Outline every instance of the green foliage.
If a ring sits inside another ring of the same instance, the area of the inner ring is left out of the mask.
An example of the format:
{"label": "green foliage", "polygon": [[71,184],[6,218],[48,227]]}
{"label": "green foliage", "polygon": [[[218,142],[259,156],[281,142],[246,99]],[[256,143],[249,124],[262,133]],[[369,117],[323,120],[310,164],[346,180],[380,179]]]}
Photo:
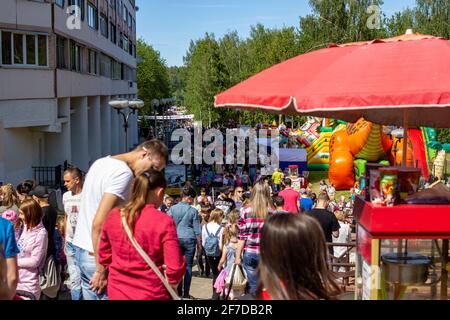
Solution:
{"label": "green foliage", "polygon": [[137,55],[140,59],[137,68],[138,96],[145,102],[145,107],[141,110],[141,114],[147,115],[152,114],[152,109],[151,101],[154,99],[158,99],[171,97],[171,89],[169,73],[165,60],[161,58],[159,51],[154,50],[152,46],[148,44],[140,38],[137,43]]}
{"label": "green foliage", "polygon": [[185,103],[188,110],[194,114],[196,119],[205,123],[212,124],[222,119],[219,110],[214,108],[214,96],[221,92],[226,88],[227,80],[229,77],[223,64],[220,56],[219,43],[215,40],[214,35],[206,34],[205,38],[192,43],[189,50],[185,61],[187,68],[187,76],[185,98]]}
{"label": "green foliage", "polygon": [[438,129],[437,132],[437,138],[439,142],[445,144],[450,143],[450,128],[447,128],[443,129]]}

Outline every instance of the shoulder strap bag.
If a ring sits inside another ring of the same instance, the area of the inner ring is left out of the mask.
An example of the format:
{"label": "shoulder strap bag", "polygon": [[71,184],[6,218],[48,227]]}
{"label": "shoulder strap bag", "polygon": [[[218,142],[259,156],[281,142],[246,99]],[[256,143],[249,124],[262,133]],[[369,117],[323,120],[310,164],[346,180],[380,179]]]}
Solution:
{"label": "shoulder strap bag", "polygon": [[122,224],[131,242],[135,248],[138,252],[160,279],[168,291],[171,296],[173,300],[181,300],[177,293],[174,290],[168,282],[164,275],[160,271],[157,267],[152,260],[142,248],[139,244],[134,237],[130,228],[126,220],[126,218],[123,212],[121,212],[121,216]]}

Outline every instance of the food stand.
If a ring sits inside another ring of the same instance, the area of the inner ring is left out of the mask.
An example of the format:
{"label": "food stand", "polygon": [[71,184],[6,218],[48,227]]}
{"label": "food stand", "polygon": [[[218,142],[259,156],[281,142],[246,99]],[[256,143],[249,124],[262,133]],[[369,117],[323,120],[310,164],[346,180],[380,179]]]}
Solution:
{"label": "food stand", "polygon": [[[354,297],[358,300],[406,299],[448,299],[448,254],[450,234],[450,205],[412,205],[406,204],[388,207],[366,201],[361,197],[356,197],[354,212],[357,224],[356,292]],[[439,283],[440,291],[438,296],[437,287]]]}

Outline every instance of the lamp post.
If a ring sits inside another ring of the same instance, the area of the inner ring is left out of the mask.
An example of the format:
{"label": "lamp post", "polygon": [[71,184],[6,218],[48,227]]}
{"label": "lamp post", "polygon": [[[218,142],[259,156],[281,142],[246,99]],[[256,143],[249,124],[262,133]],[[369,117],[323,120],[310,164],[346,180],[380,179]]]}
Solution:
{"label": "lamp post", "polygon": [[[141,109],[144,105],[143,101],[138,99],[132,100],[128,100],[119,98],[109,101],[109,105],[116,110],[118,114],[122,115],[124,122],[123,126],[125,131],[125,152],[129,151],[128,150],[128,135],[129,119],[130,115],[135,114],[137,110]],[[128,108],[131,109],[126,113],[123,111]]]}
{"label": "lamp post", "polygon": [[153,99],[151,102],[153,111],[154,119],[154,139],[157,138],[157,122],[156,109],[159,105],[159,103],[160,103],[158,99]]}

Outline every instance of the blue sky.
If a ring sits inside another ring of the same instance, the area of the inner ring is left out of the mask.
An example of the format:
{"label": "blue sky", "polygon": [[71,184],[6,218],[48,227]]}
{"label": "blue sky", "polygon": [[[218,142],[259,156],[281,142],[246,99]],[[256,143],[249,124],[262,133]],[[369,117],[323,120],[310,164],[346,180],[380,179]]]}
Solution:
{"label": "blue sky", "polygon": [[[203,37],[206,32],[213,33],[219,38],[228,32],[237,30],[241,38],[245,38],[249,35],[250,27],[259,23],[270,28],[288,26],[298,26],[299,18],[311,12],[307,0],[136,0],[139,9],[137,16],[137,29],[138,37],[142,38],[159,51],[169,66],[179,66],[183,64],[183,58],[189,46],[190,41]],[[388,15],[409,6],[414,6],[415,0],[384,0],[383,11]]]}

